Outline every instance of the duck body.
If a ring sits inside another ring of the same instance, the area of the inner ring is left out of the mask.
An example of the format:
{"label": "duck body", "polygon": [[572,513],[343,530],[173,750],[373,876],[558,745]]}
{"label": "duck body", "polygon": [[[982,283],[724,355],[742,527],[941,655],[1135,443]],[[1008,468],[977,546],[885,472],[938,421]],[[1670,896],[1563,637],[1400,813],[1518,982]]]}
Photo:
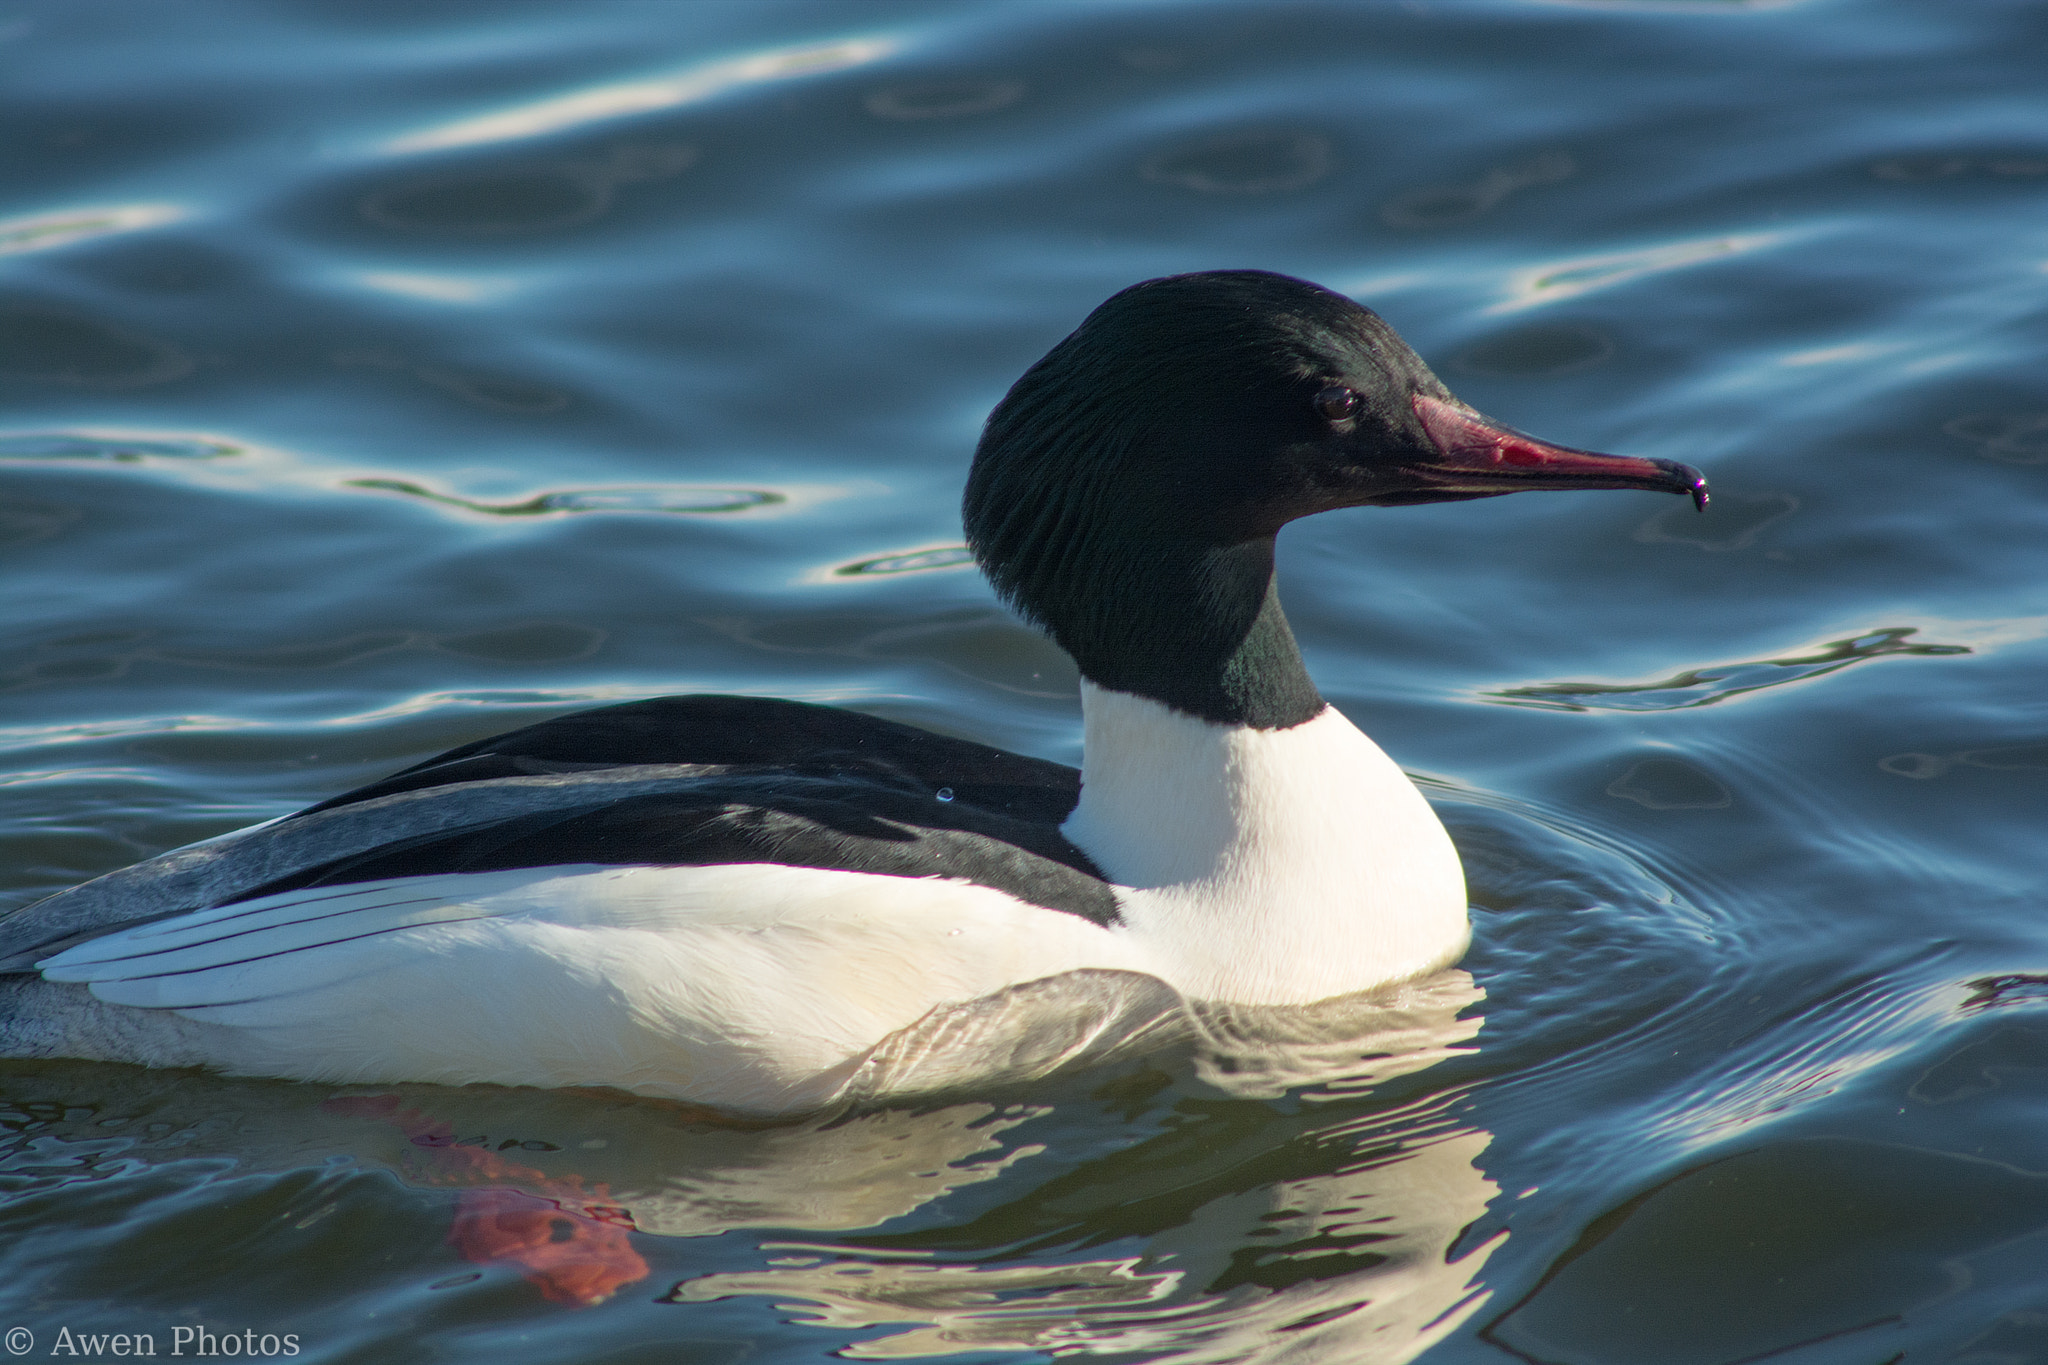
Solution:
{"label": "duck body", "polygon": [[[1217,725],[1089,686],[1090,751],[1124,757],[1113,778],[1084,786],[1080,771],[834,708],[748,697],[671,697],[576,714],[473,745],[281,821],[154,859],[41,903],[36,923],[5,923],[0,1049],[340,1082],[429,1081],[608,1086],[744,1112],[799,1112],[840,1094],[876,1043],[947,1007],[1073,972],[1142,973],[1192,998],[1294,1005],[1447,966],[1464,948],[1463,879],[1448,840],[1411,782],[1336,710],[1284,733]],[[1271,911],[1317,895],[1303,847],[1341,834],[1360,878],[1400,876],[1404,943],[1344,942],[1368,930],[1346,878],[1320,890],[1327,923]],[[1387,963],[1378,979],[1360,979],[1358,960]],[[647,762],[682,750],[713,762]],[[1371,763],[1382,782],[1343,781]]]}
{"label": "duck body", "polygon": [[1449,966],[1469,939],[1462,874],[1451,843],[1413,783],[1308,681],[1273,585],[1273,536],[1288,519],[1335,507],[1480,496],[1527,487],[1632,487],[1704,494],[1688,468],[1547,447],[1464,410],[1378,318],[1349,300],[1283,276],[1241,270],[1147,282],[1115,297],[1022,379],[992,416],[967,487],[968,538],[998,591],[1075,655],[1083,674],[1084,766],[1078,770],[842,710],[752,697],[671,697],[572,714],[469,745],[291,816],[112,873],[0,920],[0,1055],[86,1057],[328,1081],[601,1085],[723,1108],[784,1113],[827,1103],[893,1037],[959,1008],[1077,973],[1158,983],[1189,999],[1287,1007],[1372,989]]}

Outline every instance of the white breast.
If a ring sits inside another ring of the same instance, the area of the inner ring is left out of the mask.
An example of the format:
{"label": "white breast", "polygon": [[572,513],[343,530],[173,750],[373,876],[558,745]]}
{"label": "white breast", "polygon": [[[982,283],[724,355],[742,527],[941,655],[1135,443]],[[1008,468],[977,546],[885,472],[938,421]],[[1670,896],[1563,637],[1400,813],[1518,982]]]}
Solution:
{"label": "white breast", "polygon": [[1063,831],[1122,886],[1128,936],[1154,958],[1168,981],[1193,998],[1269,1004],[1303,1003],[1410,978],[1455,962],[1470,940],[1462,869],[1443,827],[1413,784],[1383,752],[1333,707],[1289,730],[1260,730],[1199,720],[1144,698],[1084,684],[1085,754],[1081,800]]}

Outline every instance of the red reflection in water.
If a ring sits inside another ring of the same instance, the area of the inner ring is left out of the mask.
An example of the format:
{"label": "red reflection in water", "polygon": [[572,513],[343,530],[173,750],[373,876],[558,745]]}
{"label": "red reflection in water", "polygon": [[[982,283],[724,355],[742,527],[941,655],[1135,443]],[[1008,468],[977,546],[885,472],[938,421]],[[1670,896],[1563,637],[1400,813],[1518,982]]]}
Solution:
{"label": "red reflection in water", "polygon": [[633,1227],[629,1211],[608,1202],[609,1190],[602,1182],[587,1188],[579,1175],[555,1177],[508,1160],[483,1146],[458,1144],[452,1126],[403,1106],[397,1095],[334,1097],[322,1104],[328,1112],[385,1121],[397,1127],[421,1152],[425,1183],[484,1186],[462,1190],[447,1241],[473,1263],[511,1262],[551,1301],[587,1307],[648,1276],[650,1269],[628,1240]]}

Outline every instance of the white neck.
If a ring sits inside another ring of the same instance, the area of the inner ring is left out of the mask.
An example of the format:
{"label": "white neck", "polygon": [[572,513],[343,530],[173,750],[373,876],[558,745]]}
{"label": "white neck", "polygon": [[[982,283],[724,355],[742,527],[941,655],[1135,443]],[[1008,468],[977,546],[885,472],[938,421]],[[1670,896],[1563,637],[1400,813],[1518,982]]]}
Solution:
{"label": "white neck", "polygon": [[1081,798],[1063,831],[1118,884],[1128,932],[1175,987],[1197,998],[1273,1004],[1307,1002],[1407,979],[1454,963],[1469,942],[1463,876],[1455,851],[1434,813],[1399,768],[1333,707],[1291,730],[1261,730],[1200,720],[1143,697],[1103,689],[1082,681],[1085,739]]}

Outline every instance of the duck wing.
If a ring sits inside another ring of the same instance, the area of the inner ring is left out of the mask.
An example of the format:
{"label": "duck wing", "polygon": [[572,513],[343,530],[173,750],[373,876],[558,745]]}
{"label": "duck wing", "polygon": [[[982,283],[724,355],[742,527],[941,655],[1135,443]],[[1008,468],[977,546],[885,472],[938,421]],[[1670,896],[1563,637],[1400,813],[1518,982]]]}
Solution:
{"label": "duck wing", "polygon": [[22,908],[0,921],[0,972],[27,972],[48,955],[119,929],[294,890],[414,877],[565,865],[773,864],[973,882],[1104,925],[1118,922],[1114,895],[1100,871],[1057,828],[1078,799],[1079,774],[1072,768],[837,708],[773,699],[705,695],[661,698],[578,712],[469,744],[281,819],[162,855]]}

